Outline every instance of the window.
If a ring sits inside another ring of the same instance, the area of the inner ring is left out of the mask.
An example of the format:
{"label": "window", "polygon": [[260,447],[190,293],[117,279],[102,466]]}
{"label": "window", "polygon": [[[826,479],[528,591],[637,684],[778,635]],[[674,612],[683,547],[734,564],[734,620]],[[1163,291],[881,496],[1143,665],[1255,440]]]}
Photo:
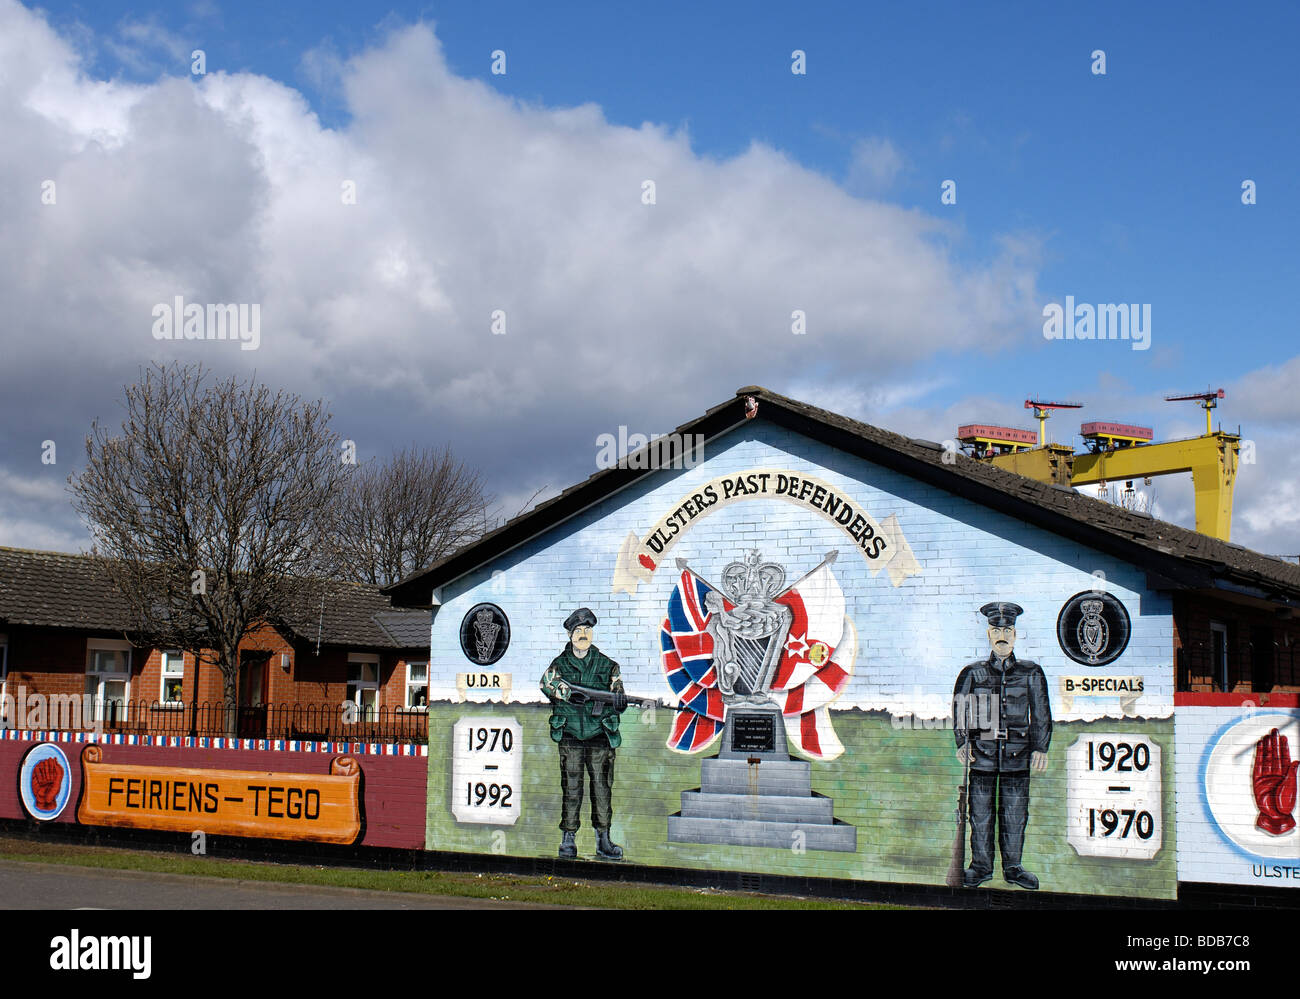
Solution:
{"label": "window", "polygon": [[126,721],[127,711],[126,703],[130,693],[131,659],[131,646],[128,642],[100,639],[88,639],[85,690],[95,700],[95,721]]}
{"label": "window", "polygon": [[407,677],[405,706],[409,709],[420,710],[426,710],[428,701],[428,662],[408,662],[407,667]]}
{"label": "window", "polygon": [[378,676],[379,668],[378,657],[358,654],[349,655],[349,669],[347,689],[347,701],[355,706],[356,711],[355,720],[366,721],[374,720],[378,709],[379,680]]}
{"label": "window", "polygon": [[161,653],[161,702],[166,705],[182,705],[183,699],[184,655],[180,650],[166,650]]}
{"label": "window", "polygon": [[1211,637],[1211,674],[1214,683],[1220,691],[1229,692],[1228,669],[1228,634],[1226,625],[1216,621],[1210,621]]}
{"label": "window", "polygon": [[1277,656],[1272,627],[1255,625],[1250,630],[1250,682],[1252,691],[1266,693],[1272,690],[1276,681],[1276,666]]}

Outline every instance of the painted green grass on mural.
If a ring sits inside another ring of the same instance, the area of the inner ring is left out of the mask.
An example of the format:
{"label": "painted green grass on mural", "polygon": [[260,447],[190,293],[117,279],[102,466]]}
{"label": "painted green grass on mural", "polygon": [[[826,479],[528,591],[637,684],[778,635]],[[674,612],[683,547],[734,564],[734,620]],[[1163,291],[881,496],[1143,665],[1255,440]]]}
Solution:
{"label": "painted green grass on mural", "polygon": [[634,885],[556,877],[474,874],[425,871],[418,872],[290,865],[216,858],[195,858],[166,853],[38,841],[17,837],[0,836],[0,860],[62,864],[71,866],[221,878],[261,882],[386,891],[597,908],[638,910],[801,909],[901,909],[906,907],[844,901],[775,896],[651,885]]}
{"label": "painted green grass on mural", "polygon": [[[667,817],[681,809],[681,792],[700,787],[700,757],[675,754],[664,747],[672,712],[660,709],[648,725],[630,708],[623,722],[615,773],[613,839],[623,845],[627,861],[644,865],[937,885],[942,884],[949,864],[955,831],[954,814],[961,774],[950,729],[896,729],[887,714],[854,710],[833,713],[835,728],[848,751],[837,761],[812,764],[813,791],[834,799],[834,818],[856,827],[857,852],[731,846],[667,842]],[[1044,891],[1165,898],[1176,894],[1173,751],[1172,719],[1108,719],[1055,724],[1047,773],[1032,777],[1030,815],[1024,850],[1025,866],[1040,877]],[[558,752],[548,732],[549,708],[536,704],[440,704],[429,706],[431,736],[427,844],[428,849],[541,857],[555,856],[560,837],[558,828],[560,793]],[[1102,732],[1143,733],[1163,747],[1163,841],[1156,858],[1146,861],[1081,856],[1066,842],[1066,750],[1081,735]],[[451,729],[461,716],[515,718],[523,727],[524,758],[518,818],[514,826],[457,823],[448,808],[452,761]],[[596,860],[586,801],[577,842],[580,860]],[[1004,884],[999,868],[988,888],[1021,891]]]}

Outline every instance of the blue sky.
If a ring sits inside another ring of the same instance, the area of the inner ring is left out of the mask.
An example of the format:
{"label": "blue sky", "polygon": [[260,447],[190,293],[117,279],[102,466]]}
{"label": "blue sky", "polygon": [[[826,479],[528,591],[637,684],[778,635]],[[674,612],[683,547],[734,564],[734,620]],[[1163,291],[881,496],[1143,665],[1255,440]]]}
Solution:
{"label": "blue sky", "polygon": [[[262,73],[302,89],[326,125],[345,126],[348,113],[303,70],[303,53],[318,49],[346,57],[376,40],[386,24],[434,22],[451,68],[516,98],[553,107],[597,103],[609,121],[635,127],[646,121],[686,128],[698,154],[726,158],[761,140],[852,190],[852,143],[864,136],[886,136],[904,160],[889,200],[955,222],[961,234],[957,250],[979,255],[990,236],[1011,230],[1032,233],[1047,243],[1041,285],[1051,300],[1158,302],[1158,352],[1116,360],[1116,351],[1077,351],[1070,363],[1093,375],[1108,368],[1171,391],[1216,380],[1227,342],[1242,368],[1268,364],[1295,321],[1285,287],[1297,277],[1300,204],[1289,189],[1300,167],[1300,135],[1293,112],[1300,93],[1292,44],[1300,32],[1300,6],[1284,3],[1230,7],[1201,4],[836,4],[662,3],[648,8],[601,3],[461,2],[369,6],[347,3],[215,4],[176,9],[114,4],[44,4],[56,23],[78,21],[107,36],[127,22],[156,22],[225,67]],[[143,73],[102,51],[96,71],[138,79],[189,70],[156,54]],[[1027,350],[1010,369],[1051,395],[1050,363]],[[1239,202],[1241,181],[1253,178],[1262,191],[1254,211]],[[958,181],[958,204],[940,212],[940,183]],[[791,50],[808,52],[807,76],[790,74]],[[490,52],[507,52],[507,74],[490,73]],[[1090,72],[1095,48],[1106,52],[1106,76]]]}
{"label": "blue sky", "polygon": [[[510,183],[537,183],[537,199],[572,183],[580,203],[586,151],[645,143],[646,176],[660,170],[657,211],[689,210],[716,214],[661,245],[657,234],[618,235],[631,223],[593,200],[590,224],[563,244],[578,247],[607,239],[632,261],[690,256],[709,233],[744,224],[731,250],[641,288],[630,311],[653,311],[648,321],[711,338],[718,319],[764,284],[764,264],[744,258],[760,233],[777,255],[785,229],[792,259],[829,254],[807,268],[810,337],[792,346],[783,304],[718,337],[731,344],[774,338],[756,364],[731,363],[745,348],[712,354],[674,388],[627,406],[576,406],[545,444],[528,433],[503,446],[508,427],[467,411],[454,378],[385,386],[412,398],[395,421],[372,379],[350,383],[324,360],[335,345],[323,332],[320,371],[284,375],[294,390],[325,395],[369,433],[371,453],[437,436],[477,452],[504,501],[589,475],[591,437],[642,416],[659,431],[693,416],[752,381],[902,432],[943,439],[965,418],[1032,425],[1020,404],[1029,392],[1088,402],[1080,418],[1147,422],[1163,437],[1197,433],[1203,419],[1193,405],[1160,402],[1168,391],[1227,386],[1221,421],[1257,438],[1271,487],[1243,471],[1235,538],[1269,551],[1300,552],[1300,466],[1288,446],[1300,424],[1293,302],[1300,214],[1292,189],[1300,165],[1294,44],[1300,24],[1296,5],[962,4],[656,4],[649,8],[603,4],[239,4],[208,1],[180,6],[45,3],[40,9],[82,87],[112,82],[116,113],[170,99],[166,80],[187,81],[219,115],[231,115],[229,93],[302,139],[303,156],[345,145],[351,162],[370,161],[387,186],[463,235],[444,251],[384,230],[400,276],[417,260],[427,266],[429,314],[479,315],[495,293],[527,312],[535,300],[508,280],[548,250],[548,215],[487,240],[479,260],[503,262],[502,280],[489,292],[448,278],[467,231],[503,227],[492,191],[472,190],[475,158],[512,160],[544,146],[558,172],[514,175]],[[1046,342],[1040,309],[1069,295],[1084,303],[1128,302],[1152,305],[1151,350],[1133,351],[1127,343]],[[534,354],[488,342],[494,383],[513,382],[521,420],[567,388],[562,366],[543,376]],[[78,543],[69,522],[22,508],[32,475],[12,434],[0,454],[17,486],[6,508],[0,480],[0,543],[21,544],[26,522],[40,519],[53,542]],[[635,367],[648,333],[622,327],[616,297],[605,304],[612,342],[595,351],[611,368]],[[584,308],[584,290],[618,280],[585,262],[571,286],[544,267],[528,286]],[[501,114],[455,170],[432,161],[467,134],[459,107],[479,121]],[[897,303],[875,290],[851,306],[854,267],[888,290],[933,265],[935,272]],[[392,336],[372,331],[368,354],[390,350],[389,369],[424,363],[399,347],[411,333],[395,315]],[[849,213],[844,234],[880,233],[880,244],[850,263],[834,241],[835,217]],[[1189,523],[1191,488],[1160,483],[1161,514]],[[160,357],[159,344],[125,335],[116,358],[137,365]],[[90,402],[60,425],[69,435],[108,409]],[[714,300],[692,301],[720,273],[744,272]],[[67,169],[88,169],[84,150],[51,140]],[[35,33],[41,17],[6,0],[5,16]],[[478,203],[480,217],[450,220],[441,204]],[[564,353],[562,304],[550,303],[555,351]],[[144,139],[138,118],[115,133],[125,150]],[[189,76],[190,49],[206,52],[208,79]],[[562,112],[586,104],[600,113],[572,128]],[[144,179],[147,159],[131,159],[113,173]],[[792,49],[806,52],[807,75],[790,73]],[[940,184],[956,181],[957,204],[940,205]],[[303,103],[297,120],[276,101],[295,93]],[[1241,183],[1256,182],[1258,204],[1242,205]],[[495,49],[506,51],[506,75],[489,72]],[[1105,51],[1105,76],[1092,73],[1093,50]],[[1055,436],[1068,438],[1078,421],[1062,417]],[[346,308],[364,309],[365,287],[357,287]],[[403,85],[436,63],[431,83]],[[909,337],[912,323],[949,329]],[[282,269],[296,266],[287,247],[274,258]],[[687,363],[691,337],[683,331],[678,363]],[[727,208],[726,193],[745,188],[745,199]],[[419,187],[419,163],[430,163],[428,187]],[[177,285],[203,291],[190,272]],[[217,162],[208,186],[230,173]],[[47,237],[32,231],[27,256]],[[270,352],[258,370],[278,370]]]}

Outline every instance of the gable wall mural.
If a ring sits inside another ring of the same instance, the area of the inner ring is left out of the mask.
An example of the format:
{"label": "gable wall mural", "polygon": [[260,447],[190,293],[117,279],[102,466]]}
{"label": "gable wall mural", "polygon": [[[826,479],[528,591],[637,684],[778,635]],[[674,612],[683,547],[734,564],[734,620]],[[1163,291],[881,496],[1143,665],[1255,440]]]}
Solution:
{"label": "gable wall mural", "polygon": [[962,498],[771,425],[758,422],[714,441],[694,469],[658,472],[444,589],[431,627],[428,849],[926,884],[1164,897],[1176,895],[1171,608],[1134,567]]}

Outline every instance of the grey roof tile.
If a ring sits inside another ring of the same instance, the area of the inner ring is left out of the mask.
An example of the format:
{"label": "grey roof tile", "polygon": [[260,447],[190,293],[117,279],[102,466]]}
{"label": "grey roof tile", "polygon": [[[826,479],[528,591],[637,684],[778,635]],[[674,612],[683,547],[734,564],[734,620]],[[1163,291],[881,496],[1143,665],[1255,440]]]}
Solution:
{"label": "grey roof tile", "polygon": [[[0,547],[0,623],[92,630],[131,631],[131,622],[128,604],[95,559],[89,555]],[[323,644],[387,648],[428,648],[429,614],[419,611],[396,611],[377,586],[349,582],[308,580],[286,627],[304,640],[315,641],[318,636]]]}

